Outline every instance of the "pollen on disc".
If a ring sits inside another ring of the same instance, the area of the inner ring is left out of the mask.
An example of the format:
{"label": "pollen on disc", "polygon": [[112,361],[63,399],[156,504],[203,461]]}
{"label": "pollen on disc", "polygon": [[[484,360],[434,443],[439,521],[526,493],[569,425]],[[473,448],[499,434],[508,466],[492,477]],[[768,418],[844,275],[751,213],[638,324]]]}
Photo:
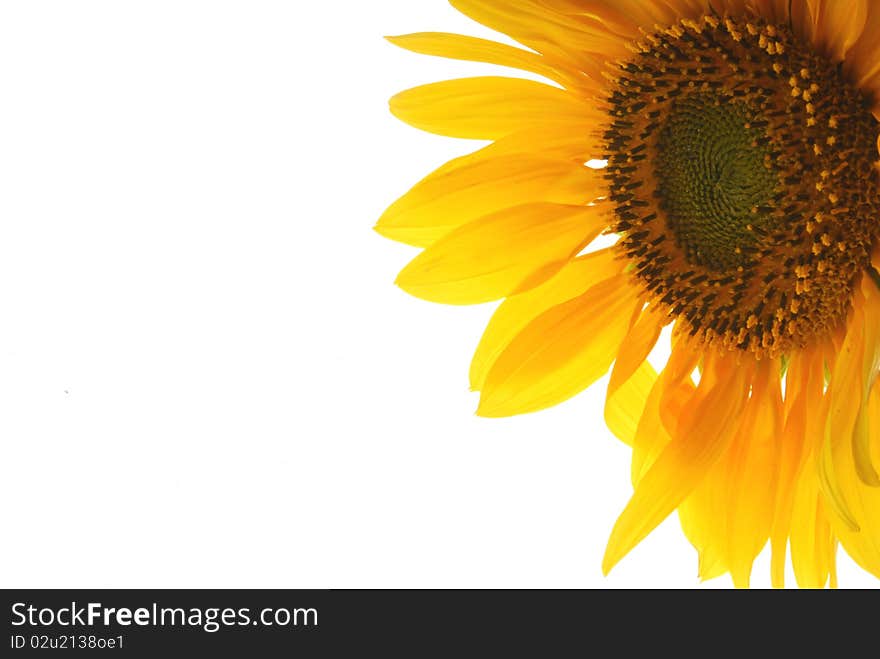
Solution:
{"label": "pollen on disc", "polygon": [[607,102],[608,120],[604,133],[607,167],[603,170],[615,210],[615,231],[623,236],[617,246],[631,262],[630,271],[652,301],[685,326],[692,336],[727,349],[773,356],[807,345],[840,324],[850,309],[855,282],[869,262],[871,246],[878,237],[877,124],[871,113],[869,99],[846,81],[840,69],[797,40],[788,27],[704,16],[700,21],[688,20],[647,35],[632,58],[619,65]]}

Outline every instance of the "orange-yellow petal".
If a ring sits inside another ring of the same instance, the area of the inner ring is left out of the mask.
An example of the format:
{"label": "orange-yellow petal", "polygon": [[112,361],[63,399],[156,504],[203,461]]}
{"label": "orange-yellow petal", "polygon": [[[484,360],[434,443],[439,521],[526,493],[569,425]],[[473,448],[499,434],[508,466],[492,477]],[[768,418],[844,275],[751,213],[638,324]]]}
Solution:
{"label": "orange-yellow petal", "polygon": [[455,229],[412,260],[397,277],[397,284],[412,295],[431,301],[450,304],[476,304],[492,301],[535,287],[552,276],[605,228],[605,221],[598,207],[571,206],[545,203],[534,203],[506,209],[486,216]]}
{"label": "orange-yellow petal", "polygon": [[628,332],[621,345],[608,386],[608,396],[611,397],[618,388],[624,384],[647,358],[657,341],[663,328],[670,321],[663,314],[651,308],[647,308],[641,312],[639,317]]}
{"label": "orange-yellow petal", "polygon": [[390,111],[401,120],[422,130],[452,137],[494,140],[520,130],[541,125],[590,118],[598,113],[575,96],[559,88],[529,80],[515,78],[487,76],[443,81],[413,88],[399,93],[390,100]]}
{"label": "orange-yellow petal", "polygon": [[646,360],[654,346],[667,319],[650,308],[641,311],[621,344],[608,385],[604,413],[606,424],[618,438],[631,446],[634,441],[638,425],[657,374]]}
{"label": "orange-yellow petal", "polygon": [[[856,303],[848,325],[845,339],[830,377],[826,393],[827,411],[822,445],[817,456],[819,485],[830,513],[836,514],[849,527],[856,530],[859,525],[850,509],[843,492],[833,464],[836,446],[842,443],[851,451],[856,422],[863,402],[865,339],[866,320],[863,300],[859,299]],[[857,291],[857,298],[862,296]]]}
{"label": "orange-yellow petal", "polygon": [[545,58],[538,54],[508,45],[484,39],[451,33],[433,32],[423,32],[385,38],[390,42],[402,48],[422,54],[470,61],[481,62],[528,71],[565,85],[571,83],[574,76],[566,73],[548,64]]}
{"label": "orange-yellow petal", "polygon": [[[880,487],[870,486],[860,477],[852,452],[842,443],[837,446],[834,462],[838,480],[849,505],[855,516],[859,521],[859,530],[855,531],[838,521],[831,519],[834,529],[847,552],[859,565],[876,576],[880,578]],[[870,440],[869,451],[875,464],[880,464],[880,380],[873,385],[869,401],[867,414]]]}
{"label": "orange-yellow petal", "polygon": [[596,128],[596,120],[588,118],[573,121],[543,124],[510,134],[486,147],[479,153],[487,158],[516,153],[529,153],[540,157],[570,160],[580,165],[590,160],[602,158],[605,147]]}
{"label": "orange-yellow petal", "polygon": [[499,2],[495,0],[449,0],[454,7],[477,22],[509,35],[519,42],[541,53],[555,55],[564,55],[571,60],[573,55],[589,53],[605,53],[608,57],[623,56],[627,53],[624,41],[615,37],[597,20],[584,21],[575,16],[553,10],[547,3],[540,0],[518,0],[514,2]]}
{"label": "orange-yellow petal", "polygon": [[872,459],[870,444],[872,440],[868,420],[869,397],[880,372],[880,289],[871,276],[865,275],[862,281],[861,292],[863,297],[864,313],[864,344],[862,370],[861,408],[857,420],[852,445],[853,456],[860,479],[866,484],[873,487],[880,487],[880,478],[877,467],[879,463]]}
{"label": "orange-yellow petal", "polygon": [[675,433],[662,453],[640,480],[630,501],[618,519],[611,534],[603,563],[603,569],[606,573],[675,509],[700,483],[714,463],[720,458],[729,445],[737,426],[736,422],[748,395],[748,368],[726,363],[714,355],[707,355],[705,371],[693,398],[686,407]]}
{"label": "orange-yellow petal", "polygon": [[456,166],[447,165],[424,178],[385,211],[375,227],[377,232],[386,237],[413,245],[427,247],[451,230],[479,217],[507,208],[532,202],[549,202],[563,204],[587,204],[605,193],[605,182],[598,172],[575,162],[520,153],[486,158],[463,157]]}
{"label": "orange-yellow petal", "polygon": [[844,60],[848,52],[858,40],[865,28],[868,11],[869,0],[847,0],[843,3],[839,0],[807,0],[813,15],[814,32],[811,36],[812,42],[817,49],[826,54],[835,62]]}
{"label": "orange-yellow petal", "polygon": [[[597,21],[611,33],[631,40],[640,38],[644,30],[653,28],[658,25],[670,25],[683,18],[697,19],[713,10],[708,0],[540,0],[543,5],[551,7],[562,15],[585,21]],[[723,9],[723,5],[719,7],[718,0],[714,0],[715,9]]]}
{"label": "orange-yellow petal", "polygon": [[880,3],[872,2],[869,5],[864,28],[860,37],[849,51],[843,67],[857,86],[875,92],[880,91]]}
{"label": "orange-yellow petal", "polygon": [[650,393],[658,377],[656,372],[649,362],[644,361],[629,378],[612,393],[607,395],[604,413],[606,424],[615,436],[628,445],[632,446],[635,440],[639,424],[645,410]]}
{"label": "orange-yellow petal", "polygon": [[758,364],[750,398],[747,403],[732,443],[702,482],[679,507],[679,517],[685,534],[699,552],[699,576],[704,580],[714,578],[729,570],[737,587],[748,587],[752,563],[768,539],[773,516],[778,448],[780,443],[782,404],[778,362],[767,360]]}
{"label": "orange-yellow petal", "polygon": [[736,587],[748,587],[753,562],[770,537],[776,490],[780,443],[782,436],[782,398],[779,363],[775,360],[765,360],[759,364],[756,378],[744,421],[731,449],[728,462],[729,478],[732,488],[727,494],[726,509],[727,565]]}
{"label": "orange-yellow petal", "polygon": [[470,383],[472,390],[479,391],[482,387],[489,370],[506,347],[531,321],[548,310],[583,294],[591,287],[619,273],[625,267],[614,249],[609,248],[578,257],[567,264],[553,277],[541,285],[531,290],[506,299],[494,313],[482,337],[472,360],[470,370]]}
{"label": "orange-yellow petal", "polygon": [[714,465],[700,484],[680,505],[678,509],[679,520],[684,534],[698,552],[698,577],[704,581],[717,578],[729,570],[726,553],[727,547],[726,516],[721,513],[726,509],[727,501],[731,485],[728,461],[722,458]]}
{"label": "orange-yellow petal", "polygon": [[478,415],[489,417],[501,417],[541,410],[567,400],[592,384],[608,370],[627,329],[629,318],[636,305],[637,293],[624,273],[597,284],[578,297],[550,309],[530,322],[508,345],[493,364],[483,384]]}
{"label": "orange-yellow petal", "polygon": [[[639,420],[633,442],[633,455],[631,465],[631,479],[634,486],[638,484],[670,441],[670,432],[662,419],[661,410],[663,406],[674,407],[676,416],[684,404],[693,397],[694,386],[689,376],[692,370],[695,356],[690,352],[679,347],[674,348],[667,364],[649,392],[642,415]],[[689,371],[683,364],[691,365]]]}
{"label": "orange-yellow petal", "polygon": [[[804,462],[813,446],[818,446],[824,430],[822,403],[825,375],[822,349],[808,348],[793,354],[786,376],[785,409],[785,425],[780,445],[779,468],[777,478],[777,490],[771,538],[772,549],[771,564],[771,577],[774,587],[780,588],[784,586],[784,572],[786,552],[791,524],[792,509],[799,476],[802,472]],[[807,477],[815,478],[811,472]]]}
{"label": "orange-yellow petal", "polygon": [[[802,588],[824,588],[828,583],[833,570],[834,556],[834,538],[819,489],[816,478],[805,477],[799,480],[793,504],[790,539],[792,564],[798,585]],[[815,471],[816,465],[811,457],[804,466],[807,474]]]}

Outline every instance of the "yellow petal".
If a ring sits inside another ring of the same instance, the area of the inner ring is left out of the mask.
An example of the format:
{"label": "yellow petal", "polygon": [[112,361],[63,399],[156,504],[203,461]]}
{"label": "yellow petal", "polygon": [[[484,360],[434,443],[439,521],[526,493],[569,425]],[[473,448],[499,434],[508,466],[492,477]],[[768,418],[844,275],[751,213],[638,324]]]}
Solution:
{"label": "yellow petal", "polygon": [[498,2],[494,0],[450,0],[451,4],[461,12],[480,23],[510,36],[517,41],[539,52],[554,55],[567,55],[570,60],[572,55],[588,53],[606,53],[609,58],[627,55],[623,40],[615,38],[599,21],[580,21],[577,17],[551,10],[546,2],[535,0],[519,0],[515,2]]}
{"label": "yellow petal", "polygon": [[[830,521],[842,544],[857,563],[875,575],[880,576],[880,489],[877,482],[876,465],[880,464],[880,384],[877,378],[878,324],[878,290],[872,279],[865,277],[861,288],[862,300],[856,299],[854,317],[848,332],[848,337],[856,328],[864,331],[864,351],[860,374],[868,391],[856,422],[852,444],[846,441],[834,441],[830,443],[833,454],[829,460],[826,456],[825,468],[834,470],[832,479],[838,496],[844,500],[847,512],[852,515],[855,525],[838,516],[832,516]],[[850,390],[851,398],[863,398],[854,390]],[[863,310],[864,320],[859,316]]]}
{"label": "yellow petal", "polygon": [[838,515],[853,530],[858,530],[858,522],[854,517],[843,493],[833,463],[835,448],[841,442],[850,450],[863,395],[865,319],[863,301],[857,301],[848,324],[845,340],[829,381],[826,396],[828,407],[823,442],[817,461],[820,488],[829,509]]}
{"label": "yellow petal", "polygon": [[605,150],[600,133],[595,129],[599,119],[588,118],[574,121],[545,124],[533,127],[508,135],[485,148],[483,153],[487,157],[494,157],[515,153],[528,153],[545,158],[570,160],[580,165],[592,159],[601,159]]}
{"label": "yellow petal", "polygon": [[588,118],[597,112],[564,90],[530,80],[502,77],[475,77],[439,82],[421,86],[399,93],[390,100],[390,111],[404,122],[426,131],[452,137],[494,140],[517,131],[542,125]]}
{"label": "yellow petal", "polygon": [[[861,409],[857,418],[852,447],[855,466],[862,481],[873,487],[880,487],[880,476],[878,476],[876,464],[872,459],[870,448],[871,437],[868,426],[868,404],[871,390],[877,380],[880,369],[880,289],[871,276],[865,275],[862,280],[861,290],[864,308],[864,349],[862,371]],[[856,298],[856,305],[860,301]]]}
{"label": "yellow petal", "polygon": [[631,480],[635,487],[667,445],[677,425],[665,422],[666,417],[678,419],[684,406],[693,398],[695,388],[691,376],[699,356],[680,342],[673,345],[670,357],[660,376],[649,394],[642,417],[639,421],[633,443],[633,453],[631,465]]}
{"label": "yellow petal", "polygon": [[[832,519],[834,529],[847,552],[859,565],[880,578],[880,488],[868,486],[860,477],[851,451],[842,443],[837,446],[834,463],[842,490],[860,524],[859,531],[854,531],[838,520]],[[875,382],[869,399],[868,418],[871,457],[875,463],[880,463],[880,382]]]}
{"label": "yellow petal", "polygon": [[737,587],[748,587],[753,562],[768,540],[773,520],[780,447],[782,436],[782,398],[779,361],[765,360],[759,364],[755,381],[743,423],[732,446],[728,467],[731,486],[725,504],[726,515],[727,561],[728,568]]}
{"label": "yellow petal", "polygon": [[728,447],[737,426],[736,422],[748,394],[748,367],[723,363],[723,359],[710,354],[706,359],[706,369],[692,401],[685,410],[677,431],[663,452],[640,481],[630,501],[618,519],[611,534],[603,563],[603,569],[606,573],[673,511],[700,483],[707,473]]}
{"label": "yellow petal", "polygon": [[552,308],[533,320],[510,343],[496,360],[484,381],[478,414],[488,417],[500,417],[537,411],[565,401],[585,389],[608,370],[627,329],[629,317],[636,305],[637,293],[625,274],[621,274],[595,285],[581,296]]}
{"label": "yellow petal", "polygon": [[869,4],[864,30],[849,52],[843,67],[858,87],[876,92],[880,89],[880,3],[873,2]]}
{"label": "yellow petal", "polygon": [[635,439],[639,423],[645,409],[650,392],[657,379],[657,373],[648,361],[644,361],[630,377],[612,393],[607,395],[604,413],[606,424],[615,436],[628,445],[632,445]]}
{"label": "yellow petal", "polygon": [[650,391],[657,377],[656,373],[646,360],[654,346],[667,319],[660,314],[650,309],[641,310],[638,317],[621,344],[612,372],[606,395],[605,414],[606,424],[618,438],[631,446]]}
{"label": "yellow petal", "polygon": [[486,158],[461,158],[457,166],[446,166],[424,178],[385,211],[375,227],[378,233],[392,239],[419,246],[429,246],[453,229],[482,216],[507,208],[531,202],[546,202],[583,205],[606,193],[606,184],[599,172],[571,161],[544,158],[528,154],[515,154]]}
{"label": "yellow petal", "polygon": [[601,135],[596,129],[595,121],[588,117],[583,119],[561,121],[557,123],[530,126],[520,131],[514,132],[471,153],[448,162],[436,170],[432,175],[438,175],[445,172],[479,160],[489,160],[510,155],[527,155],[554,160],[567,160],[580,165],[592,159],[601,158],[605,150]]}
{"label": "yellow petal", "polygon": [[634,487],[638,484],[670,441],[670,434],[662,420],[661,409],[666,406],[672,414],[678,416],[683,405],[693,398],[694,386],[690,376],[696,361],[697,355],[679,345],[675,345],[666,366],[650,391],[645,404],[643,414],[639,420],[633,442],[633,453],[631,467],[631,477]]}
{"label": "yellow petal", "polygon": [[[784,574],[786,551],[791,523],[792,508],[798,480],[811,447],[819,444],[824,431],[824,420],[822,409],[822,401],[824,389],[824,364],[822,349],[809,348],[794,353],[786,375],[785,412],[785,425],[780,446],[779,469],[777,477],[777,491],[773,524],[771,534],[772,551],[771,564],[771,576],[774,587],[780,588],[784,586]],[[808,478],[814,478],[814,474],[810,473]]]}
{"label": "yellow petal", "polygon": [[628,332],[621,345],[608,386],[608,394],[610,398],[618,388],[626,382],[646,359],[655,345],[663,328],[670,321],[661,313],[650,308],[642,311],[638,319]]}
{"label": "yellow petal", "polygon": [[746,405],[733,442],[702,482],[679,506],[679,516],[684,533],[700,554],[699,572],[701,579],[712,579],[730,570],[736,587],[748,587],[752,563],[768,539],[773,518],[778,448],[781,440],[782,404],[778,361],[763,361],[758,364],[751,395]]}
{"label": "yellow petal", "polygon": [[791,5],[791,25],[797,37],[810,44],[815,43],[820,21],[820,6],[823,0],[802,0]]}
{"label": "yellow petal", "polygon": [[825,53],[834,61],[842,61],[861,35],[866,24],[869,0],[848,0],[844,2],[837,0],[813,0],[816,7],[813,11],[818,11],[818,18],[813,43],[820,51]]}
{"label": "yellow petal", "polygon": [[612,247],[576,258],[564,266],[555,276],[536,288],[509,298],[500,305],[493,315],[475,352],[470,369],[470,382],[472,390],[479,391],[482,387],[489,370],[506,347],[531,321],[548,310],[583,294],[591,287],[621,272],[625,264],[617,258],[617,253]]}
{"label": "yellow petal", "polygon": [[549,278],[605,228],[605,221],[597,207],[570,206],[542,203],[535,203],[510,208],[478,219],[454,230],[416,257],[398,276],[397,284],[412,295],[431,301],[452,304],[475,304],[493,301],[538,285]]}
{"label": "yellow petal", "polygon": [[[796,492],[792,514],[791,533],[791,548],[792,564],[798,585],[803,588],[824,588],[827,584],[833,568],[834,554],[834,539],[815,477],[800,478]],[[817,469],[811,457],[804,466],[807,474]]]}
{"label": "yellow petal", "polygon": [[548,65],[544,57],[535,53],[489,40],[456,34],[436,32],[423,32],[385,38],[391,43],[405,49],[422,54],[469,61],[482,62],[529,71],[564,85],[571,83],[573,76]]}
{"label": "yellow petal", "polygon": [[681,2],[676,2],[674,7],[662,2],[635,0],[550,0],[550,3],[562,13],[575,16],[594,17],[615,34],[632,39],[641,38],[640,28],[650,28],[656,25],[670,25],[685,16],[696,17],[706,10],[705,2],[698,2],[703,6],[696,12]]}
{"label": "yellow petal", "polygon": [[726,517],[722,513],[726,508],[731,485],[727,451],[711,469],[700,484],[678,507],[679,520],[684,534],[697,551],[699,556],[698,573],[701,580],[709,580],[720,576],[729,570],[727,559],[727,548]]}

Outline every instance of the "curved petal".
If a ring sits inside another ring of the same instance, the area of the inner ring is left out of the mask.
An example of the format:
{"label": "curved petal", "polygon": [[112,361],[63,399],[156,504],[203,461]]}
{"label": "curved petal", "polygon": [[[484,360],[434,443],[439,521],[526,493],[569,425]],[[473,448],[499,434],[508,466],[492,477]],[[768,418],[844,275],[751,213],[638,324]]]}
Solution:
{"label": "curved petal", "polygon": [[514,132],[539,125],[573,121],[599,117],[597,111],[564,90],[534,81],[516,78],[488,76],[443,81],[420,86],[402,92],[392,97],[389,103],[391,112],[402,121],[425,131],[452,137],[491,140],[498,139]]}
{"label": "curved petal", "polygon": [[748,587],[753,563],[769,538],[773,520],[780,447],[782,436],[782,397],[779,361],[766,359],[759,366],[745,418],[731,449],[728,466],[732,488],[727,494],[726,510],[727,566],[737,587]]}
{"label": "curved petal", "polygon": [[868,420],[868,404],[871,392],[880,371],[880,289],[871,276],[864,275],[861,288],[864,301],[864,343],[862,369],[861,409],[857,418],[852,444],[852,449],[855,465],[860,478],[864,483],[872,487],[880,487],[880,478],[877,471],[878,462],[873,459],[871,453],[871,439]]}
{"label": "curved petal", "polygon": [[[790,537],[792,564],[798,585],[803,588],[824,588],[828,583],[834,568],[834,536],[825,511],[816,478],[800,478],[796,491],[792,513],[791,535]],[[806,473],[813,473],[816,468],[814,461],[811,457],[805,465]]]}
{"label": "curved petal", "polygon": [[648,307],[640,311],[632,326],[621,344],[612,372],[607,390],[604,415],[607,425],[618,438],[630,445],[634,442],[639,422],[652,387],[658,375],[646,360],[657,341],[663,328],[669,320]]}
{"label": "curved petal", "polygon": [[582,87],[586,81],[548,63],[545,58],[539,54],[489,40],[451,33],[433,32],[424,32],[385,37],[390,43],[413,52],[428,55],[469,61],[482,62],[531,72],[564,85],[575,83]]}
{"label": "curved petal", "polygon": [[848,52],[861,36],[866,24],[869,0],[848,0],[844,2],[837,0],[809,0],[814,16],[815,32],[812,36],[814,45],[836,62],[844,60]]}
{"label": "curved petal", "polygon": [[451,230],[477,218],[511,207],[533,202],[549,202],[561,204],[584,205],[605,194],[607,185],[599,172],[571,161],[551,159],[528,154],[514,154],[488,158],[464,158],[458,167],[445,166],[424,178],[383,213],[374,229],[383,236],[410,244],[427,247]]}
{"label": "curved petal", "polygon": [[396,283],[412,295],[430,301],[451,304],[477,304],[496,300],[534,287],[548,279],[607,227],[600,208],[542,203],[534,203],[507,209],[481,218],[456,229],[413,259],[399,274]]}
{"label": "curved petal", "polygon": [[[805,349],[794,354],[786,374],[785,409],[785,423],[781,443],[774,518],[771,533],[772,554],[771,559],[771,577],[774,587],[780,588],[784,586],[784,571],[787,545],[791,526],[792,508],[799,477],[804,470],[804,462],[813,447],[819,444],[824,428],[823,398],[825,381],[823,350],[819,349]],[[805,477],[814,478],[812,471]]]}
{"label": "curved petal", "polygon": [[627,334],[621,345],[608,386],[608,393],[609,397],[633,375],[655,346],[663,328],[670,320],[661,313],[651,308],[643,309],[640,315]]}
{"label": "curved petal", "polygon": [[499,2],[492,0],[449,0],[455,8],[472,19],[490,28],[507,34],[520,43],[541,53],[567,56],[570,60],[572,55],[580,53],[604,53],[610,58],[627,55],[624,43],[609,32],[599,21],[585,22],[569,15],[555,11],[544,3],[534,0],[520,0],[516,2]]}
{"label": "curved petal", "polygon": [[601,159],[605,150],[605,146],[596,122],[588,119],[575,121],[552,123],[528,128],[506,136],[483,149],[486,158],[515,153],[531,153],[541,157],[572,160],[578,164],[583,164],[592,159]]}
{"label": "curved petal", "polygon": [[[859,476],[853,455],[842,443],[837,448],[834,462],[838,480],[855,516],[859,519],[860,529],[856,532],[840,523],[834,523],[834,529],[847,552],[859,565],[880,578],[880,488],[868,486]],[[872,436],[870,448],[872,458],[876,463],[880,463],[880,395],[880,382],[875,382],[869,399],[868,420]]]}
{"label": "curved petal", "polygon": [[860,37],[848,52],[844,68],[858,87],[875,92],[880,91],[880,3],[873,2],[869,4],[864,28]]}
{"label": "curved petal", "polygon": [[[701,11],[695,12],[683,2],[668,3],[654,0],[572,0],[543,0],[561,14],[574,19],[598,21],[611,32],[624,38],[637,39],[641,37],[640,28],[650,29],[657,25],[670,25],[683,16],[697,17]],[[692,5],[702,5],[702,10],[706,10],[704,1],[691,2]]]}
{"label": "curved petal", "polygon": [[470,370],[470,383],[472,390],[478,391],[482,388],[489,370],[510,342],[533,320],[548,310],[583,294],[591,287],[621,272],[625,264],[617,259],[617,252],[610,248],[576,258],[564,266],[555,276],[536,288],[507,299],[498,307],[485,330],[472,360]]}
{"label": "curved petal", "polygon": [[864,298],[857,292],[853,311],[850,317],[843,346],[838,352],[838,359],[831,373],[826,393],[828,408],[822,443],[817,459],[820,490],[824,496],[830,513],[837,514],[850,529],[857,530],[859,523],[853,514],[844,495],[833,464],[836,447],[842,443],[851,451],[853,438],[860,409],[867,398],[864,380],[865,376],[864,370],[866,350],[865,341],[866,329],[877,323],[869,323],[865,316]]}
{"label": "curved petal", "polygon": [[650,393],[658,377],[656,372],[649,362],[644,361],[628,379],[611,394],[607,395],[604,411],[604,416],[606,424],[613,434],[626,444],[633,446],[640,421],[645,411]]}
{"label": "curved petal", "polygon": [[663,412],[664,407],[677,417],[686,403],[693,398],[695,388],[690,376],[698,355],[680,345],[675,345],[667,363],[648,395],[641,418],[639,420],[633,442],[633,453],[631,465],[631,479],[634,486],[638,484],[671,440],[669,426],[663,422]]}
{"label": "curved petal", "polygon": [[738,365],[713,354],[706,357],[706,368],[693,398],[686,407],[676,432],[667,446],[638,484],[632,497],[614,526],[603,561],[603,569],[606,573],[670,514],[699,484],[730,444],[741,412],[748,396],[749,365]]}
{"label": "curved petal", "polygon": [[727,536],[726,529],[726,516],[720,513],[726,509],[728,496],[732,486],[726,453],[711,469],[700,484],[678,507],[679,520],[684,534],[698,552],[698,574],[700,579],[704,581],[716,578],[729,571],[726,553]]}
{"label": "curved petal", "polygon": [[536,318],[511,341],[492,366],[483,385],[478,415],[489,417],[500,417],[537,411],[567,400],[592,384],[608,370],[628,327],[629,319],[637,303],[637,290],[629,283],[627,275],[621,274],[594,286],[581,296],[553,308]]}
{"label": "curved petal", "polygon": [[779,362],[766,360],[757,364],[751,396],[747,402],[732,443],[699,486],[679,507],[679,517],[685,534],[699,552],[699,573],[702,580],[711,579],[729,571],[736,587],[748,588],[753,561],[768,539],[773,518],[778,450],[780,443],[782,408]]}

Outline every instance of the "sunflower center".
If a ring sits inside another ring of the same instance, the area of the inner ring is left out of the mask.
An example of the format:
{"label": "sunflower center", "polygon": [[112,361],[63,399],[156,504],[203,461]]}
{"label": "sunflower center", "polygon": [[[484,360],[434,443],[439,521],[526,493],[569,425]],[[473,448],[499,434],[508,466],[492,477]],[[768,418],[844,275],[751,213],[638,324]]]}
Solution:
{"label": "sunflower center", "polygon": [[870,263],[870,253],[880,234],[880,190],[877,178],[877,123],[870,111],[870,101],[845,78],[842,69],[797,39],[787,26],[775,26],[756,18],[738,21],[707,16],[698,21],[688,20],[646,36],[631,60],[621,64],[608,103],[609,118],[605,138],[610,203],[614,205],[619,248],[631,262],[630,270],[654,305],[662,308],[694,336],[726,348],[774,356],[820,340],[846,320],[857,279]]}
{"label": "sunflower center", "polygon": [[778,181],[769,159],[769,148],[757,145],[763,131],[753,125],[759,120],[745,103],[728,101],[716,95],[698,93],[673,103],[665,124],[659,134],[654,166],[661,209],[665,211],[670,228],[689,260],[714,270],[722,270],[744,263],[743,247],[755,245],[754,225],[767,226],[772,221],[768,216],[754,217],[752,208],[768,205]]}

